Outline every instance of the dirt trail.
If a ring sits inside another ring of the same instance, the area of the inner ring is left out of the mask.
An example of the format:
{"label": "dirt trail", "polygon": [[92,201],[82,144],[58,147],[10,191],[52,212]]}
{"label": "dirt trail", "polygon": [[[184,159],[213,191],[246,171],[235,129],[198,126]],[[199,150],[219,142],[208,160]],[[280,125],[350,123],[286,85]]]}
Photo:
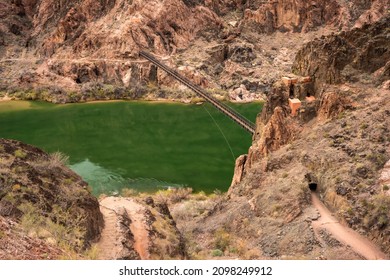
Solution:
{"label": "dirt trail", "polygon": [[100,202],[100,209],[103,215],[105,223],[105,226],[102,232],[101,238],[97,244],[99,252],[99,259],[103,259],[107,260],[112,259],[117,259],[123,249],[121,242],[123,238],[123,230],[120,229],[118,217],[118,213],[123,209],[126,211],[131,220],[130,229],[134,237],[134,248],[138,253],[142,260],[149,259],[148,245],[149,241],[147,228],[144,214],[145,210],[144,206],[129,198],[107,197]]}
{"label": "dirt trail", "polygon": [[312,221],[313,228],[317,232],[322,228],[327,230],[335,238],[342,243],[351,247],[355,252],[359,254],[365,258],[370,260],[383,259],[387,259],[386,255],[378,249],[378,247],[369,240],[359,234],[353,230],[339,223],[339,222],[318,198],[317,194],[313,192],[311,195],[313,206],[318,210],[320,214],[320,218],[316,221]]}
{"label": "dirt trail", "polygon": [[[72,59],[64,58],[49,58],[51,59],[47,59],[48,63],[57,62],[62,62],[83,63],[99,62],[120,63],[149,63],[149,61],[145,59],[117,59],[95,58],[76,58]],[[6,58],[8,59],[4,59],[0,60],[0,63],[13,62],[25,62],[32,63],[36,64],[41,59],[33,58]],[[165,57],[158,56],[160,60],[168,60],[171,58],[167,56]]]}

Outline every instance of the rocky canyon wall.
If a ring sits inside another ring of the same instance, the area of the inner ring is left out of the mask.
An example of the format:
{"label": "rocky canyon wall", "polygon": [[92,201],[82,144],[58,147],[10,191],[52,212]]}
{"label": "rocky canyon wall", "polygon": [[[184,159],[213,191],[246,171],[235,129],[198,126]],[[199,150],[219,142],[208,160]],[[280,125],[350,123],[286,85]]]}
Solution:
{"label": "rocky canyon wall", "polygon": [[390,17],[388,16],[372,25],[365,25],[361,28],[356,28],[350,31],[330,36],[317,39],[309,43],[298,52],[293,67],[293,71],[299,75],[310,76],[314,79],[316,92],[320,92],[325,84],[333,84],[348,81],[353,82],[359,80],[362,75],[371,80],[378,85],[386,81],[390,78],[390,54],[388,32],[388,27],[390,23]]}
{"label": "rocky canyon wall", "polygon": [[[66,92],[80,91],[90,83],[100,83],[118,87],[135,89],[140,83],[146,84],[150,81],[170,87],[179,88],[177,84],[144,61],[138,58],[138,51],[146,49],[161,57],[172,66],[183,65],[185,72],[194,72],[199,85],[214,84],[221,86],[228,80],[232,87],[239,87],[242,81],[238,79],[233,81],[228,71],[234,61],[233,68],[244,69],[243,73],[253,73],[253,66],[265,64],[261,61],[235,60],[224,55],[220,66],[216,65],[215,71],[207,72],[200,65],[209,59],[206,53],[193,61],[181,61],[180,55],[194,58],[190,50],[192,45],[199,44],[201,50],[206,46],[221,45],[228,50],[239,48],[245,50],[246,46],[251,46],[252,57],[263,55],[272,63],[273,55],[262,53],[256,43],[265,33],[282,32],[308,32],[323,26],[348,30],[350,28],[379,20],[389,8],[389,1],[370,1],[366,0],[344,1],[312,1],[290,0],[276,1],[216,0],[155,0],[151,1],[131,0],[70,1],[66,0],[5,0],[0,3],[0,56],[1,60],[0,83],[3,90],[27,90],[54,86]],[[255,82],[247,78],[251,85]]]}
{"label": "rocky canyon wall", "polygon": [[[390,77],[390,58],[388,34],[388,27],[390,23],[390,17],[388,16],[373,24],[331,35],[317,39],[309,43],[299,50],[293,66],[293,71],[297,74],[303,76],[310,76],[313,84],[312,94],[317,98],[318,103],[313,103],[314,116],[318,116],[317,120],[322,121],[338,117],[346,110],[355,110],[358,103],[352,96],[338,87],[345,83],[352,83],[361,82],[374,85],[382,89],[388,90]],[[253,142],[245,159],[245,168],[239,168],[234,180],[235,184],[256,164],[260,162],[271,153],[278,150],[298,137],[306,120],[291,117],[291,111],[288,104],[289,90],[283,83],[278,82],[273,85],[273,90],[267,95],[267,99],[261,114],[257,117],[256,126],[256,132],[253,138]],[[242,159],[238,166],[243,166]],[[306,104],[304,99],[302,104]]]}
{"label": "rocky canyon wall", "polygon": [[270,33],[278,30],[284,32],[290,31],[299,32],[306,32],[325,25],[336,27],[346,30],[356,25],[362,25],[362,23],[371,23],[377,20],[385,13],[389,6],[389,1],[384,1],[380,0],[374,1],[367,0],[353,1],[340,1],[336,0],[326,1],[321,1],[317,0],[313,1],[283,0],[279,1],[270,0],[268,1],[246,1],[243,20],[242,22],[243,26],[254,30],[260,32]]}

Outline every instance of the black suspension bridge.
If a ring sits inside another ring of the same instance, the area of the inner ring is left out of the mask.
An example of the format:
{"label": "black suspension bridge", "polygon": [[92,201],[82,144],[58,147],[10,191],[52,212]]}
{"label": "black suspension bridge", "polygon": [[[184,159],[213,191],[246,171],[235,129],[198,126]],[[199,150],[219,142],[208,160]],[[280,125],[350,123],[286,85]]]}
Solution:
{"label": "black suspension bridge", "polygon": [[141,56],[149,61],[166,72],[174,78],[203,98],[224,114],[230,118],[251,134],[255,134],[255,126],[252,122],[225,104],[213,97],[200,87],[196,85],[173,69],[167,66],[161,62],[159,60],[149,53],[144,51],[140,51],[140,56]]}

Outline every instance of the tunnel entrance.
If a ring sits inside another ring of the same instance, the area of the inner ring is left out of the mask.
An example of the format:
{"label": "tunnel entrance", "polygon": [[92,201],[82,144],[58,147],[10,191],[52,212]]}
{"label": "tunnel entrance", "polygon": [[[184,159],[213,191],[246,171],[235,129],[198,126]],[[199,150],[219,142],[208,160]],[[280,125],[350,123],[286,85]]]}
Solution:
{"label": "tunnel entrance", "polygon": [[317,189],[317,183],[311,182],[308,184],[309,189],[312,191],[316,191]]}

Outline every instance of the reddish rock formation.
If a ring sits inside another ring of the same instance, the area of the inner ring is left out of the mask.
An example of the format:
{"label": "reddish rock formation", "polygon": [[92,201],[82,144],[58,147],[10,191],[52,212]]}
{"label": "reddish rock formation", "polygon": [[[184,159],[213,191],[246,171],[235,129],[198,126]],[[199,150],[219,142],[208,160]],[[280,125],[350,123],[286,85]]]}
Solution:
{"label": "reddish rock formation", "polygon": [[284,31],[305,32],[324,25],[328,25],[341,28],[349,28],[355,24],[357,26],[367,22],[371,23],[379,19],[380,17],[389,6],[389,2],[380,0],[372,1],[368,0],[362,1],[349,1],[344,3],[335,0],[329,1],[321,1],[317,0],[311,1],[302,1],[290,0],[276,1],[271,0],[267,1],[252,1],[245,11],[242,26],[252,28],[258,31],[268,33],[276,31],[274,30]]}
{"label": "reddish rock formation", "polygon": [[288,110],[288,100],[289,96],[288,87],[287,87],[282,83],[278,82],[273,85],[272,92],[267,95],[267,99],[261,113],[260,121],[265,124],[269,121],[273,114],[276,107],[282,107],[286,110]]}
{"label": "reddish rock formation", "polygon": [[235,164],[234,175],[232,181],[231,186],[229,189],[229,195],[232,191],[232,186],[233,188],[236,184],[240,183],[244,174],[244,167],[247,159],[247,155],[240,155],[236,160]]}
{"label": "reddish rock formation", "polygon": [[318,111],[318,118],[321,120],[329,119],[335,117],[337,117],[339,114],[347,109],[349,109],[353,108],[351,99],[345,96],[343,96],[338,93],[330,92],[326,92],[323,96],[322,101],[321,99],[320,107]]}
{"label": "reddish rock formation", "polygon": [[[97,2],[90,0],[73,3],[69,1],[60,2],[48,0],[42,0],[39,5],[34,15],[33,24],[35,28],[33,38],[43,38],[43,42],[40,46],[40,53],[45,56],[51,56],[60,50],[63,56],[67,53],[78,55],[103,58],[111,58],[132,55],[136,56],[140,48],[152,48],[156,54],[164,54],[173,52],[178,48],[185,48],[198,31],[206,27],[216,27],[221,24],[217,16],[210,10],[202,6],[188,7],[183,1],[169,0],[158,0],[145,2],[137,0],[131,1],[114,1],[110,0]],[[52,32],[44,32],[48,25],[52,27]]]}
{"label": "reddish rock formation", "polygon": [[[63,91],[80,91],[85,83],[104,83],[115,87],[135,89],[139,84],[164,75],[156,75],[155,70],[138,59],[138,50],[148,49],[159,55],[175,55],[174,60],[169,57],[167,62],[173,66],[180,65],[195,67],[197,78],[202,71],[208,72],[207,84],[217,84],[230,90],[244,84],[251,93],[257,91],[260,84],[267,87],[275,81],[275,77],[265,73],[259,66],[263,64],[273,67],[286,64],[286,49],[277,57],[264,52],[256,44],[260,37],[254,39],[250,32],[297,31],[307,31],[322,26],[338,26],[347,28],[380,19],[388,7],[388,1],[350,1],[345,3],[334,0],[325,2],[321,1],[260,1],[220,0],[216,1],[178,0],[129,1],[121,0],[83,1],[25,0],[15,1],[7,0],[0,3],[0,57],[7,59],[5,71],[0,71],[0,84],[6,89],[23,89],[40,88],[50,92],[54,85]],[[200,60],[183,63],[176,57],[186,53],[194,40],[205,40],[199,49],[204,49],[204,44],[214,44],[222,47],[220,51],[210,55],[217,64],[207,69],[205,56]],[[179,86],[169,79],[164,78],[158,81],[158,85]],[[26,79],[20,69],[32,74],[35,79]],[[58,102],[74,102],[72,98],[62,97]],[[251,83],[250,89],[244,82]]]}
{"label": "reddish rock formation", "polygon": [[273,114],[268,122],[264,127],[261,132],[261,136],[258,142],[253,145],[249,151],[248,158],[248,167],[250,167],[252,163],[267,155],[272,151],[278,150],[282,146],[293,140],[295,136],[299,133],[299,130],[294,123],[290,118],[285,110],[281,107],[276,107]]}
{"label": "reddish rock formation", "polygon": [[339,83],[346,80],[355,81],[358,74],[365,73],[371,74],[383,68],[380,75],[374,78],[379,83],[390,79],[390,71],[384,70],[389,68],[390,53],[389,42],[386,33],[386,28],[390,23],[389,15],[372,25],[366,25],[360,29],[354,29],[347,32],[343,32],[338,35],[333,35],[312,41],[299,51],[296,57],[293,67],[293,71],[299,75],[310,76],[314,79],[316,93],[320,92],[324,84],[330,84]]}
{"label": "reddish rock formation", "polygon": [[[151,49],[154,53],[163,55],[174,53],[179,49],[186,48],[199,31],[206,29],[219,29],[222,23],[216,14],[206,7],[197,5],[187,5],[183,1],[171,0],[158,0],[145,2],[140,0],[128,1],[95,1],[89,0],[76,2],[68,1],[38,0],[34,1],[8,1],[0,4],[0,14],[6,16],[0,20],[0,34],[7,34],[0,41],[0,54],[5,51],[10,57],[10,46],[16,46],[15,54],[25,51],[26,46],[34,53],[34,57],[43,58],[37,64],[43,63],[38,69],[34,68],[31,72],[38,72],[34,81],[22,84],[23,87],[37,87],[43,84],[57,84],[60,88],[77,89],[79,84],[90,82],[97,82],[134,88],[142,80],[148,80],[153,73],[150,66],[139,61],[135,63],[125,63],[131,58],[137,60],[139,49]],[[8,46],[2,50],[1,45]],[[50,57],[46,64],[43,62]],[[11,58],[15,57],[19,59],[19,54]]]}

